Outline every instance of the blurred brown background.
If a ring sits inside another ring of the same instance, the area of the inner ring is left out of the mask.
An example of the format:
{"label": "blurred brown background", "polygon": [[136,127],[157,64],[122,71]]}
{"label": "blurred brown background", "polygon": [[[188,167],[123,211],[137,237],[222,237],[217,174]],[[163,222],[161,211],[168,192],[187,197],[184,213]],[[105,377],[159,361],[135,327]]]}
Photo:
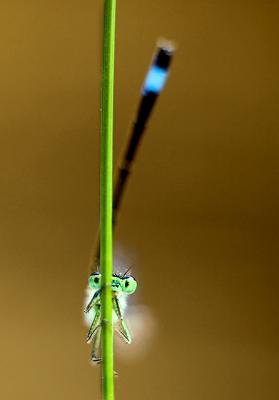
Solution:
{"label": "blurred brown background", "polygon": [[[178,48],[166,88],[158,103],[142,146],[124,201],[119,224],[115,233],[115,255],[121,264],[134,265],[133,272],[140,284],[132,303],[146,305],[153,315],[156,328],[150,347],[148,338],[149,322],[143,329],[149,349],[144,355],[129,362],[117,357],[116,399],[278,400],[278,230],[279,226],[278,151],[279,101],[278,88],[278,1],[133,0],[117,2],[116,82],[115,87],[115,162],[120,153],[138,101],[139,91],[157,39],[162,36],[176,41]],[[1,332],[0,399],[99,399],[99,372],[88,364],[90,348],[84,342],[86,330],[82,322],[82,306],[88,271],[88,263],[98,224],[99,101],[102,1],[18,1],[1,2],[1,73],[0,77],[1,175]]]}

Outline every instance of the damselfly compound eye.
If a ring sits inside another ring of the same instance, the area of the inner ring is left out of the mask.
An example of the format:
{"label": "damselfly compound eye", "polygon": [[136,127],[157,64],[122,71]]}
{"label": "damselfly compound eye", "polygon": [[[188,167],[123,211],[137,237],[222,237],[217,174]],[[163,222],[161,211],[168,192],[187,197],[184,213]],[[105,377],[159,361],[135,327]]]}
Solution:
{"label": "damselfly compound eye", "polygon": [[135,279],[131,276],[127,276],[122,278],[122,289],[126,294],[130,294],[134,293],[137,287],[137,283]]}
{"label": "damselfly compound eye", "polygon": [[95,272],[90,275],[88,280],[88,284],[91,289],[99,289],[100,287],[101,278],[101,274],[99,272]]}

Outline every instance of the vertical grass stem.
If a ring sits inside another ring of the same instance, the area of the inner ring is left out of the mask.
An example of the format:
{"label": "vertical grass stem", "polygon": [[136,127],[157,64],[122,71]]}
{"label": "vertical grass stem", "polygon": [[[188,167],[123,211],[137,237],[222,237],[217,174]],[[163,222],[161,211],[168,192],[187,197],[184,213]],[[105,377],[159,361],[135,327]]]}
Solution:
{"label": "vertical grass stem", "polygon": [[112,271],[112,156],[113,134],[113,96],[114,74],[114,57],[115,35],[115,18],[116,0],[104,0],[103,40],[102,53],[101,116],[101,130],[100,179],[100,265],[102,280],[101,308],[102,318],[102,400],[114,400],[113,372],[113,341],[112,318],[112,293],[111,289]]}

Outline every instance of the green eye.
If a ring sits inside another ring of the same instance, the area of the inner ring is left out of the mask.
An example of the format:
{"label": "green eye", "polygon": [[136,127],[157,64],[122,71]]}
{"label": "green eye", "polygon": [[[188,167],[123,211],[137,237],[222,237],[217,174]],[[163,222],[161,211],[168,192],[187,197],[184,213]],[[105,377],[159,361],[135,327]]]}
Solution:
{"label": "green eye", "polygon": [[95,272],[91,274],[88,280],[88,284],[91,289],[96,289],[100,288],[101,277],[100,273],[96,272]]}
{"label": "green eye", "polygon": [[129,277],[123,278],[122,285],[122,289],[124,293],[130,294],[134,293],[137,287],[137,283],[135,279],[131,276]]}

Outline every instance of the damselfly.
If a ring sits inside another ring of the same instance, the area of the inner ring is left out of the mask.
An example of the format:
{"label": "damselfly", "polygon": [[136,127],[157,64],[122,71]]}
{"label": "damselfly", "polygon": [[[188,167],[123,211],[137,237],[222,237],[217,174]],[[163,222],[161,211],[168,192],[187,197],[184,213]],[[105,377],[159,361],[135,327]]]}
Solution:
{"label": "damselfly", "polygon": [[[126,343],[131,344],[132,338],[124,318],[127,296],[134,293],[137,287],[137,283],[134,277],[130,275],[127,275],[128,271],[125,274],[119,274],[113,273],[112,278],[112,295],[113,319],[114,329]],[[89,318],[86,318],[90,325],[90,327],[86,339],[88,343],[91,342],[92,346],[91,360],[94,362],[100,362],[100,354],[99,347],[100,349],[101,328],[102,324],[101,319],[101,274],[98,272],[94,272],[89,276],[88,283],[90,300],[85,309],[85,312]]]}
{"label": "damselfly", "polygon": [[[166,81],[170,64],[174,50],[174,47],[171,42],[162,41],[159,45],[145,79],[142,90],[140,102],[136,117],[132,127],[131,133],[128,138],[120,165],[117,174],[113,194],[113,208],[112,223],[114,228],[116,222],[121,200],[123,196],[124,189],[131,171],[133,162],[144,132],[147,122],[159,95],[163,88]],[[136,290],[137,284],[136,280],[131,275],[127,275],[128,271],[124,274],[112,274],[112,289],[113,317],[115,329],[126,343],[131,343],[131,336],[124,318],[124,313],[126,306],[126,298]],[[92,361],[100,361],[99,354],[101,331],[101,276],[99,272],[92,272],[88,281],[90,301],[86,307],[85,312],[87,317],[86,319],[90,326],[87,337],[87,342],[92,342]],[[97,244],[94,253],[94,258],[91,264],[91,270],[100,264],[100,243],[98,238]]]}

